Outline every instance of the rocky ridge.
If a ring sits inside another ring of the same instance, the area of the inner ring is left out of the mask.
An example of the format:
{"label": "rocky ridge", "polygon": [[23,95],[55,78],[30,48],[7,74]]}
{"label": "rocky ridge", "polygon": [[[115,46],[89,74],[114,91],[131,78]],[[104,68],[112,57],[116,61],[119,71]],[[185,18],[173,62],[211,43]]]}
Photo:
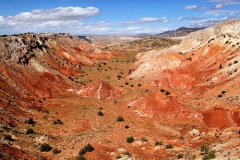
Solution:
{"label": "rocky ridge", "polygon": [[134,40],[118,44],[108,46],[104,49],[111,50],[117,50],[131,52],[143,52],[151,50],[164,49],[162,48],[170,47],[170,46],[178,44],[181,41],[177,40],[174,40],[166,38],[153,37],[152,35],[152,37],[148,37],[137,40]]}

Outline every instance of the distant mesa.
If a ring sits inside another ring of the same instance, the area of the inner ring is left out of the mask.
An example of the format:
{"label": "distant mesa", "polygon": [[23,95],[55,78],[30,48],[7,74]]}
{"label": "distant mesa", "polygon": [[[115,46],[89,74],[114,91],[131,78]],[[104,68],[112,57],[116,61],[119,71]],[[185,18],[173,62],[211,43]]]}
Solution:
{"label": "distant mesa", "polygon": [[102,100],[109,99],[114,99],[121,95],[122,92],[120,90],[104,81],[99,80],[99,81],[93,83],[88,85],[76,93],[84,97],[88,97],[90,98]]}

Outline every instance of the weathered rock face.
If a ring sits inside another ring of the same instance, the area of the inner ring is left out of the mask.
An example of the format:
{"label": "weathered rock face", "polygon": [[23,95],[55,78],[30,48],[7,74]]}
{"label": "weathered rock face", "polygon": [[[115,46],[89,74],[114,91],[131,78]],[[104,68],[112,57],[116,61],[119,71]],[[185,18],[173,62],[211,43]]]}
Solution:
{"label": "weathered rock face", "polygon": [[[1,106],[5,106],[7,110],[12,110],[9,112],[13,113],[12,117],[16,114],[25,114],[31,109],[37,109],[42,108],[44,100],[58,94],[64,93],[70,88],[77,88],[81,86],[74,82],[74,77],[82,73],[81,69],[83,65],[90,65],[96,63],[100,59],[108,59],[112,57],[110,53],[103,51],[95,46],[88,43],[84,42],[77,37],[66,34],[42,34],[38,35],[29,33],[29,34],[0,37],[0,81],[1,85],[0,90],[0,102]],[[3,120],[7,121],[12,116],[7,116],[5,112],[1,110],[1,117],[7,117]]]}
{"label": "weathered rock face", "polygon": [[[240,74],[239,70],[240,64],[240,42],[239,33],[240,21],[234,21],[228,21],[206,29],[192,33],[184,39],[180,45],[174,46],[167,49],[156,51],[149,51],[138,56],[139,60],[133,67],[135,70],[130,76],[131,78],[148,81],[153,81],[155,85],[170,91],[172,96],[178,101],[188,106],[188,107],[196,109],[203,113],[203,119],[206,124],[212,126],[224,127],[229,126],[238,126],[240,118],[234,115],[239,114],[240,91],[236,88],[240,88]],[[151,107],[146,101],[146,108],[146,115]],[[225,122],[221,124],[223,116]],[[155,110],[152,115],[157,112]],[[216,112],[211,110],[218,110]]]}
{"label": "weathered rock face", "polygon": [[29,63],[32,58],[42,58],[45,53],[50,54],[49,52],[52,52],[52,54],[55,54],[61,58],[66,60],[70,63],[79,64],[91,64],[97,61],[97,59],[95,59],[90,55],[93,53],[98,54],[103,53],[101,58],[108,58],[112,56],[108,53],[99,49],[96,45],[88,43],[78,38],[78,37],[67,34],[38,34],[40,35],[32,34],[25,34],[23,35],[19,35],[3,37],[0,37],[0,54],[1,52],[0,58],[6,60],[10,60],[11,62],[15,62],[26,65]]}

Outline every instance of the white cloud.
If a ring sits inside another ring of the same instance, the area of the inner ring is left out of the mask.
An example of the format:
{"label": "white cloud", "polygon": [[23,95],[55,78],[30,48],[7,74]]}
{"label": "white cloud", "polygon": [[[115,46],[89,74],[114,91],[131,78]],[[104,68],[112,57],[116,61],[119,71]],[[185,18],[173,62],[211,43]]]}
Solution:
{"label": "white cloud", "polygon": [[214,9],[219,9],[223,7],[225,5],[221,4],[216,4],[214,7]]}
{"label": "white cloud", "polygon": [[100,22],[98,22],[94,24],[82,24],[74,28],[73,34],[84,35],[105,35],[110,34],[114,35],[121,34],[126,34],[130,35],[139,34],[154,34],[163,32],[169,30],[169,28],[153,27],[134,26],[125,27],[121,26],[116,26],[112,25],[106,26],[101,26],[97,24]]}
{"label": "white cloud", "polygon": [[[86,18],[99,14],[99,9],[94,7],[80,8],[82,7],[59,7],[54,9],[44,10],[37,9],[30,12],[23,12],[19,14],[12,16],[4,17],[0,16],[0,28],[1,26],[0,34],[6,34],[6,31],[10,33],[37,32],[64,32],[64,31],[68,32],[74,30],[74,27],[77,27],[80,22],[81,21]],[[102,26],[105,23],[101,22],[100,22]]]}
{"label": "white cloud", "polygon": [[240,10],[211,10],[205,13],[208,14],[212,14],[217,16],[218,15],[228,13],[229,14],[240,13]]}
{"label": "white cloud", "polygon": [[183,8],[186,10],[197,9],[199,7],[196,5],[189,5]]}
{"label": "white cloud", "polygon": [[208,8],[206,7],[200,7],[197,5],[189,5],[187,6],[186,6],[182,9],[187,10],[205,10]]}
{"label": "white cloud", "polygon": [[229,18],[225,17],[222,17],[224,18],[214,19],[214,18],[203,20],[193,21],[188,24],[189,27],[207,27],[226,20]]}
{"label": "white cloud", "polygon": [[219,3],[221,3],[225,5],[240,5],[240,1],[238,0],[208,0],[208,2]]}
{"label": "white cloud", "polygon": [[[150,27],[134,26],[129,26],[131,27],[123,28],[118,28],[119,31],[123,33],[130,34],[155,34],[163,32],[169,30],[169,28],[154,27]],[[117,33],[116,31],[112,32],[115,33],[115,32]]]}
{"label": "white cloud", "polygon": [[96,15],[99,13],[99,9],[94,7],[80,8],[82,7],[61,7],[57,8],[48,10],[43,10],[37,9],[30,12],[23,12],[19,14],[14,16],[10,16],[4,19],[7,21],[24,22],[43,21],[59,21],[74,20],[78,20],[86,18],[92,16]]}
{"label": "white cloud", "polygon": [[124,22],[120,22],[120,24],[133,24],[142,23],[146,23],[161,22],[168,22],[168,19],[166,17],[158,18],[154,18],[148,17],[150,18],[143,18],[136,20],[128,21]]}
{"label": "white cloud", "polygon": [[205,7],[200,7],[196,10],[206,10],[208,8],[204,6]]}
{"label": "white cloud", "polygon": [[206,14],[211,14],[216,16],[223,15],[231,15],[229,16],[236,14],[236,13],[239,14],[240,12],[239,10],[234,10],[230,9],[228,10],[222,9],[223,6],[230,5],[240,5],[240,0],[208,0],[208,2],[210,2],[215,3],[214,7],[210,10],[205,13]]}
{"label": "white cloud", "polygon": [[171,19],[172,20],[180,21],[184,19],[181,15],[180,17]]}

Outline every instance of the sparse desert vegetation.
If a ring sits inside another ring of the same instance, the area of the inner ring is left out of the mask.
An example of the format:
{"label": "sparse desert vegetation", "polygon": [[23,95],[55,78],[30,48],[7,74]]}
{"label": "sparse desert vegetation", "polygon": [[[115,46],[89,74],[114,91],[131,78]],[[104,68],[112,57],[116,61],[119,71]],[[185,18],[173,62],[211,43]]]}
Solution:
{"label": "sparse desert vegetation", "polygon": [[[224,32],[220,34],[220,30],[224,30],[234,24],[239,27],[239,22],[232,21],[201,30],[180,41],[151,37],[107,47],[106,50],[98,47],[91,41],[67,34],[41,34],[27,33],[22,35],[0,36],[0,52],[9,54],[0,58],[0,80],[0,116],[0,159],[128,159],[238,159],[240,155],[239,91],[240,84],[239,73],[239,50],[240,38],[233,33]],[[200,41],[198,35],[203,35]]]}

